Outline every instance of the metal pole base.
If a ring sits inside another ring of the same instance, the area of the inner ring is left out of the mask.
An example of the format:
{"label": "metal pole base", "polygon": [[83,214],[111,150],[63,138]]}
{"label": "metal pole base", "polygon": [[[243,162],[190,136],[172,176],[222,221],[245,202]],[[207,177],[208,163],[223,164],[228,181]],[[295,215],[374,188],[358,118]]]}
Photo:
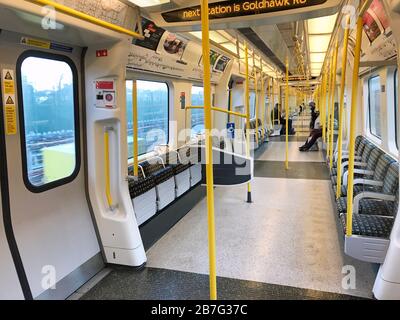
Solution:
{"label": "metal pole base", "polygon": [[252,203],[252,196],[251,192],[248,192],[247,195],[247,203]]}

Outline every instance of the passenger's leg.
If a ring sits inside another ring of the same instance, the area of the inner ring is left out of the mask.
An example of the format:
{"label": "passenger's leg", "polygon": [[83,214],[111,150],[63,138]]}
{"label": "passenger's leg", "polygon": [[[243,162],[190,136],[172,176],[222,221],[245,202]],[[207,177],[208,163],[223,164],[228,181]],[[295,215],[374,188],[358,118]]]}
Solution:
{"label": "passenger's leg", "polygon": [[322,130],[320,129],[314,129],[311,134],[305,145],[303,147],[302,146],[300,151],[306,151],[310,149],[316,142],[318,139],[318,138],[322,137]]}

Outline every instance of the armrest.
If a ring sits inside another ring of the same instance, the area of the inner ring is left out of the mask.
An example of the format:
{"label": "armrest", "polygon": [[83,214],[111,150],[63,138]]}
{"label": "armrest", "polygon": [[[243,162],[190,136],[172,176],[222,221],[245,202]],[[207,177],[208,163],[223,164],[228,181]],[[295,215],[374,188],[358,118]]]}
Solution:
{"label": "armrest", "polygon": [[[354,161],[354,166],[361,167],[367,167],[367,163]],[[345,172],[346,171],[345,168],[348,167],[349,163],[349,161],[345,161],[347,162],[342,162],[341,167],[342,172]]]}
{"label": "armrest", "polygon": [[382,187],[383,185],[383,181],[370,180],[366,179],[355,179],[354,181],[354,185],[365,184],[363,185],[375,186]]}
{"label": "armrest", "polygon": [[363,192],[354,197],[353,213],[357,213],[359,212],[360,202],[363,199],[373,199],[387,201],[394,202],[395,200],[395,196],[386,194],[371,192]]}
{"label": "armrest", "polygon": [[[374,173],[373,171],[358,169],[354,169],[354,173],[357,174],[368,176],[372,176]],[[348,181],[348,177],[349,173],[347,170],[343,175],[343,185],[346,185],[347,187]]]}

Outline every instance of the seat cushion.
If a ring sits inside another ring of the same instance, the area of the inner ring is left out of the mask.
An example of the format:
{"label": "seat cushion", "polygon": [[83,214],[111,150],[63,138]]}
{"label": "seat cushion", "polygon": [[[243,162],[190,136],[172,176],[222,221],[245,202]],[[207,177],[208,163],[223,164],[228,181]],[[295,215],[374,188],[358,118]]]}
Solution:
{"label": "seat cushion", "polygon": [[177,164],[179,165],[174,165],[172,166],[174,174],[176,175],[190,168],[191,165],[189,164]]}
{"label": "seat cushion", "polygon": [[[356,214],[365,215],[373,215],[391,217],[394,215],[395,203],[391,201],[383,201],[375,199],[362,199],[360,202],[359,212]],[[337,200],[337,207],[339,214],[347,213],[347,197],[342,197]]]}
{"label": "seat cushion", "polygon": [[156,183],[153,177],[154,176],[150,176],[145,178],[141,177],[136,181],[131,180],[130,182],[129,180],[129,190],[131,198],[133,199],[145,193],[153,188],[155,188]]}
{"label": "seat cushion", "polygon": [[[367,215],[353,214],[353,234],[356,235],[370,237],[375,237],[387,239],[390,237],[391,231],[393,226],[394,220],[393,218],[371,215]],[[340,219],[344,232],[346,234],[347,214],[341,214]]]}
{"label": "seat cushion", "polygon": [[160,169],[152,174],[155,180],[156,184],[160,184],[168,180],[174,176],[174,172],[172,167],[170,166],[168,166],[168,167]]}

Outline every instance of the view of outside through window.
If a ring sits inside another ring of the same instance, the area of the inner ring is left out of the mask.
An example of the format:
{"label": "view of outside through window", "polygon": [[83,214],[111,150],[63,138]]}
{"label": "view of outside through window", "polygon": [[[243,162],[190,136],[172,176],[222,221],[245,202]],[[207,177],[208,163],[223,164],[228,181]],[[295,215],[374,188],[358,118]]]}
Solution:
{"label": "view of outside through window", "polygon": [[[204,133],[204,126],[205,128],[204,119],[204,110],[202,109],[191,109],[191,121],[192,135],[195,135]],[[203,87],[193,86],[192,85],[191,96],[192,96],[191,101],[191,105],[194,106],[204,106],[204,91]]]}
{"label": "view of outside through window", "polygon": [[255,118],[255,104],[256,96],[255,92],[250,92],[250,118]]}
{"label": "view of outside through window", "polygon": [[39,186],[71,176],[75,169],[76,165],[74,108],[73,74],[70,66],[65,62],[35,57],[28,57],[23,62],[21,67],[22,89],[24,112],[25,137],[26,141],[26,154],[28,178],[32,186]]}
{"label": "view of outside through window", "polygon": [[[156,146],[168,143],[169,108],[168,87],[166,83],[145,81],[137,80],[138,121],[138,139],[139,155],[153,151]],[[132,97],[132,81],[126,81],[127,103],[128,150],[128,157],[133,158],[133,120]]]}
{"label": "view of outside through window", "polygon": [[380,111],[381,113],[380,98],[380,78],[381,77],[377,76],[369,79],[369,105],[370,127],[370,132],[375,136],[381,138],[381,116]]}

